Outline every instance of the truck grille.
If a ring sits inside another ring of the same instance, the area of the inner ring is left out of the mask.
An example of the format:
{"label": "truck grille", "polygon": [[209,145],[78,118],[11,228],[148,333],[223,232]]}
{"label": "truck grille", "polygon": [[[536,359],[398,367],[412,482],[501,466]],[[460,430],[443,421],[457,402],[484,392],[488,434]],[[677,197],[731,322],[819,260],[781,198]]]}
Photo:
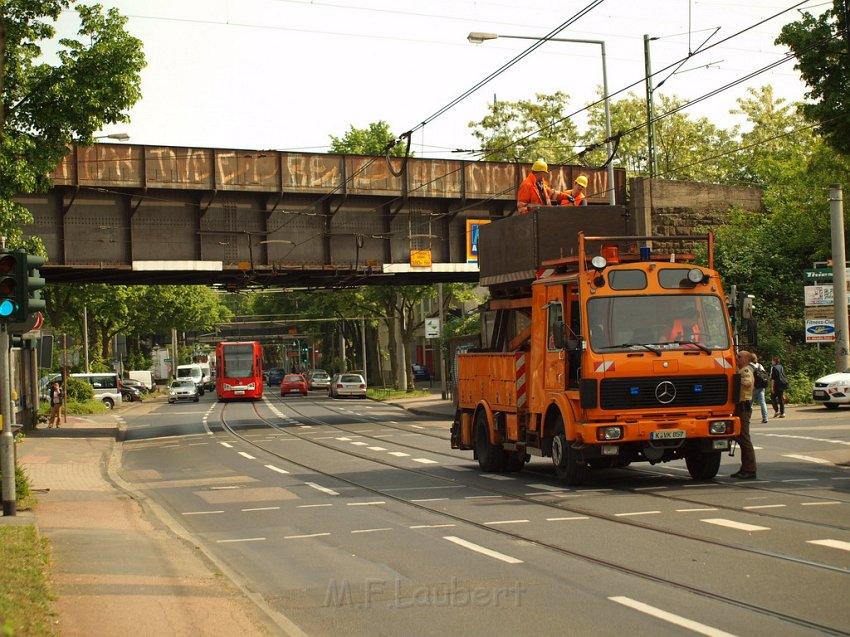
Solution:
{"label": "truck grille", "polygon": [[602,409],[611,410],[664,408],[668,407],[679,408],[691,406],[709,406],[726,404],[728,396],[728,378],[724,375],[702,376],[631,378],[610,378],[601,380],[601,388],[600,405]]}

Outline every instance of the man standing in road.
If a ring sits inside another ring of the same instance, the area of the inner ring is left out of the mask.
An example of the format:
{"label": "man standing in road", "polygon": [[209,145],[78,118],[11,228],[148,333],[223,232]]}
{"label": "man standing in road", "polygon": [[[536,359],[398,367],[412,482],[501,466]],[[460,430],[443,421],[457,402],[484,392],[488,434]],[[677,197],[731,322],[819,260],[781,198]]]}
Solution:
{"label": "man standing in road", "polygon": [[534,211],[541,206],[550,206],[559,199],[560,193],[549,187],[548,179],[549,175],[548,166],[544,160],[539,159],[533,163],[531,172],[525,180],[520,184],[517,195],[517,208],[519,215]]}
{"label": "man standing in road", "polygon": [[51,407],[48,428],[53,428],[54,424],[57,429],[61,427],[61,410],[64,400],[64,394],[58,381],[55,381],[52,385],[49,391],[49,399]]}
{"label": "man standing in road", "polygon": [[750,423],[752,412],[752,398],[754,383],[754,373],[750,364],[753,360],[753,354],[745,349],[737,353],[737,363],[740,379],[740,390],[739,401],[736,406],[735,413],[740,419],[741,427],[740,435],[736,438],[741,451],[741,469],[729,476],[738,479],[756,479],[757,475],[756,457],[750,435]]}

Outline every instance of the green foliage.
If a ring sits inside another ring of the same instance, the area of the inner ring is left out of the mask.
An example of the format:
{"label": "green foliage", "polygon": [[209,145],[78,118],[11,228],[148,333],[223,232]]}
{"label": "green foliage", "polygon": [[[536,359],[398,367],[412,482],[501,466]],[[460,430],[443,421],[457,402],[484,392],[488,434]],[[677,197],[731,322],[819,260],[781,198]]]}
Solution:
{"label": "green foliage", "polygon": [[843,154],[850,154],[850,137],[847,133],[850,128],[850,56],[848,56],[847,19],[845,4],[842,0],[834,0],[833,7],[816,17],[807,11],[802,11],[801,19],[783,27],[776,43],[788,46],[797,59],[795,67],[809,88],[807,97],[810,101],[803,105],[803,112],[808,119],[819,124],[819,131],[833,147]]}
{"label": "green foliage", "polygon": [[[367,128],[363,129],[356,128],[352,125],[342,138],[331,135],[330,153],[342,154],[356,154],[378,156],[385,155],[390,144],[396,141],[397,137],[390,131],[389,125],[385,121],[381,120],[369,124]],[[406,147],[404,142],[393,145],[389,153],[392,156],[401,157],[405,155]]]}
{"label": "green foliage", "polygon": [[66,393],[68,401],[84,402],[94,398],[94,390],[91,384],[80,379],[72,377],[67,378]]}
{"label": "green foliage", "polygon": [[[21,228],[32,221],[31,213],[11,200],[16,194],[47,191],[49,184],[47,176],[67,153],[67,146],[73,142],[92,143],[94,134],[105,125],[128,121],[127,111],[140,97],[140,72],[145,65],[141,42],[124,31],[126,20],[115,8],[104,11],[100,5],[76,7],[80,23],[78,39],[64,38],[58,41],[58,63],[53,65],[43,60],[41,43],[51,41],[56,34],[52,23],[71,5],[70,0],[5,0],[0,7],[0,20],[5,28],[5,56],[0,56],[0,75],[3,79],[0,115],[0,234],[5,234],[12,246],[21,243]],[[26,246],[32,250],[37,249],[40,242],[36,240]]]}
{"label": "green foliage", "polygon": [[[31,489],[29,479],[25,472],[24,468],[16,463],[15,468],[15,497],[16,501],[19,501],[29,497],[31,493]],[[0,471],[0,497],[2,497],[2,471]]]}
{"label": "green foliage", "polygon": [[536,94],[536,100],[520,100],[516,102],[496,101],[488,106],[489,113],[480,122],[470,122],[469,127],[473,129],[473,136],[479,140],[486,161],[501,161],[532,162],[541,157],[551,164],[565,164],[576,159],[575,145],[578,136],[576,126],[568,116],[569,95],[558,91],[552,94]]}
{"label": "green foliage", "polygon": [[36,527],[30,524],[25,526],[9,525],[0,525],[0,562],[3,566],[4,575],[0,582],[0,634],[45,637],[58,634],[56,627],[53,623],[54,613],[51,607],[51,593],[49,585],[49,574],[50,558],[48,541],[40,535]]}

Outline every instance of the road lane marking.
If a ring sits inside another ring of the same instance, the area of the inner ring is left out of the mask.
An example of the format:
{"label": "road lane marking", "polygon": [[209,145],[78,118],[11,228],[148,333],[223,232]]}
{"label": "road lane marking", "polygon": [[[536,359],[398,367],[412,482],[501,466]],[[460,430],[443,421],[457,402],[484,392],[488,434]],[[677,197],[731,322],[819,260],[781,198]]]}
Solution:
{"label": "road lane marking", "polygon": [[383,528],[364,529],[358,530],[352,530],[350,534],[367,533],[386,531],[390,531],[394,530],[390,527],[385,527]]}
{"label": "road lane marking", "polygon": [[517,519],[515,520],[506,520],[496,521],[484,522],[485,525],[493,525],[512,524],[516,524],[527,523],[530,521],[527,519]]}
{"label": "road lane marking", "polygon": [[214,511],[199,511],[185,512],[181,514],[187,516],[192,515],[200,515],[217,514],[221,514],[226,511],[220,510],[216,510]]}
{"label": "road lane marking", "polygon": [[424,427],[417,425],[411,425],[412,428],[420,429],[424,429]]}
{"label": "road lane marking", "polygon": [[413,461],[424,464],[438,464],[438,461],[433,460],[426,458],[413,458]]}
{"label": "road lane marking", "polygon": [[274,510],[278,510],[281,508],[278,506],[270,506],[268,507],[264,507],[244,508],[240,510],[243,512],[250,512],[261,511]]}
{"label": "road lane marking", "polygon": [[377,446],[372,446],[368,447],[368,450],[377,451],[386,451],[387,449],[383,447]]}
{"label": "road lane marking", "polygon": [[238,452],[239,455],[252,460],[257,458],[246,452]]}
{"label": "road lane marking", "polygon": [[305,482],[306,485],[311,487],[321,492],[325,493],[329,495],[335,495],[333,496],[339,495],[339,493],[329,488],[327,488],[312,482]]}
{"label": "road lane marking", "polygon": [[403,452],[397,451],[393,451],[395,452],[388,452],[390,453],[388,454],[396,457],[408,457],[411,455],[410,454]]}
{"label": "road lane marking", "polygon": [[227,448],[232,448],[232,446],[230,443],[224,442],[220,442],[219,444]]}
{"label": "road lane marking", "polygon": [[838,505],[843,503],[839,501],[826,501],[824,502],[802,502],[800,506],[812,506],[833,505]]}
{"label": "road lane marking", "polygon": [[564,517],[546,518],[546,521],[565,521],[580,520],[584,520],[591,519],[587,516],[570,516],[568,517]]}
{"label": "road lane marking", "polygon": [[556,492],[561,492],[566,490],[565,488],[544,484],[529,484],[528,487],[545,491]]}
{"label": "road lane marking", "polygon": [[339,441],[350,441],[351,439],[347,437],[337,437],[336,439]]}
{"label": "road lane marking", "polygon": [[803,455],[795,454],[786,454],[782,456],[785,457],[805,461],[820,464],[832,464],[830,461],[815,457]]}
{"label": "road lane marking", "polygon": [[719,510],[717,508],[709,507],[701,507],[699,508],[695,508],[677,509],[676,512],[707,512]]}
{"label": "road lane marking", "polygon": [[351,502],[347,503],[347,506],[358,506],[381,505],[387,503],[384,501],[371,501],[367,502]]}
{"label": "road lane marking", "polygon": [[326,504],[317,504],[299,505],[298,504],[296,508],[310,508],[325,507],[329,507],[333,506],[332,504],[328,503]]}
{"label": "road lane marking", "polygon": [[815,482],[819,480],[816,478],[800,478],[798,479],[789,479],[781,480],[780,482],[784,483],[803,482]]}
{"label": "road lane marking", "polygon": [[217,540],[217,543],[228,543],[249,542],[262,541],[266,541],[266,537],[257,537],[253,538],[245,538],[233,539]]}
{"label": "road lane marking", "polygon": [[454,471],[470,471],[473,470],[467,467],[464,467],[452,465],[448,465],[443,468],[445,468]]}
{"label": "road lane marking", "polygon": [[850,551],[850,542],[828,539],[820,540],[807,541],[807,543],[839,549],[847,551]]}
{"label": "road lane marking", "polygon": [[743,509],[748,510],[766,509],[777,508],[783,508],[788,505],[782,504],[768,504],[766,505],[758,505],[744,506]]}
{"label": "road lane marking", "polygon": [[721,630],[668,612],[623,596],[608,597],[609,600],[651,616],[709,637],[735,637],[734,635]]}
{"label": "road lane marking", "polygon": [[465,496],[464,499],[472,500],[495,499],[500,499],[503,497],[500,495],[484,495],[480,496]]}
{"label": "road lane marking", "polygon": [[290,474],[287,470],[277,467],[273,465],[263,465],[267,468],[276,472],[283,474]]}
{"label": "road lane marking", "polygon": [[449,500],[449,498],[430,498],[428,499],[414,499],[410,501],[416,503],[426,502],[445,501]]}
{"label": "road lane marking", "polygon": [[632,512],[616,513],[614,517],[623,517],[645,515],[659,514],[662,512],[659,510],[653,510],[649,511],[640,511]]}
{"label": "road lane marking", "polygon": [[413,529],[417,529],[438,528],[451,528],[457,526],[454,524],[434,524],[432,525],[413,525],[408,528]]}
{"label": "road lane marking", "polygon": [[298,535],[284,536],[284,539],[304,539],[317,537],[328,536],[330,535],[329,531],[324,533],[306,534],[302,535]]}
{"label": "road lane marking", "polygon": [[770,528],[742,523],[726,519],[715,518],[711,519],[704,519],[700,521],[739,530],[750,531],[761,531],[770,530]]}
{"label": "road lane marking", "polygon": [[515,480],[515,478],[511,476],[507,476],[498,474],[491,474],[483,473],[479,475],[484,478],[496,480]]}
{"label": "road lane marking", "polygon": [[357,446],[366,446],[369,444],[366,442],[358,441],[354,441],[350,444]]}
{"label": "road lane marking", "polygon": [[444,536],[443,538],[460,546],[489,557],[511,564],[519,564],[524,562],[519,559],[481,546],[455,536]]}

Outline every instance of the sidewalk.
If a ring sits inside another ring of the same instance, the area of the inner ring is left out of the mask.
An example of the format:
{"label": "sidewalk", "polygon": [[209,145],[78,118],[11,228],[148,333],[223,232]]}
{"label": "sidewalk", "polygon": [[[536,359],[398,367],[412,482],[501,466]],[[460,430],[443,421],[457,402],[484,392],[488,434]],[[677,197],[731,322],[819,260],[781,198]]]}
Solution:
{"label": "sidewalk", "polygon": [[27,433],[25,441],[17,447],[18,464],[24,468],[39,501],[35,511],[19,511],[15,517],[0,517],[0,524],[34,524],[52,546],[52,582],[57,633],[66,636],[87,635],[169,635],[180,636],[238,634],[250,635],[281,634],[281,629],[259,610],[198,548],[163,525],[150,503],[128,489],[113,471],[120,465],[119,422],[112,414],[70,418],[60,429],[47,429],[45,424]]}
{"label": "sidewalk", "polygon": [[445,420],[448,428],[452,423],[455,413],[455,403],[453,398],[442,399],[440,386],[437,382],[433,386],[422,382],[416,389],[431,392],[429,396],[420,396],[408,398],[396,398],[385,402],[402,408],[413,414]]}

